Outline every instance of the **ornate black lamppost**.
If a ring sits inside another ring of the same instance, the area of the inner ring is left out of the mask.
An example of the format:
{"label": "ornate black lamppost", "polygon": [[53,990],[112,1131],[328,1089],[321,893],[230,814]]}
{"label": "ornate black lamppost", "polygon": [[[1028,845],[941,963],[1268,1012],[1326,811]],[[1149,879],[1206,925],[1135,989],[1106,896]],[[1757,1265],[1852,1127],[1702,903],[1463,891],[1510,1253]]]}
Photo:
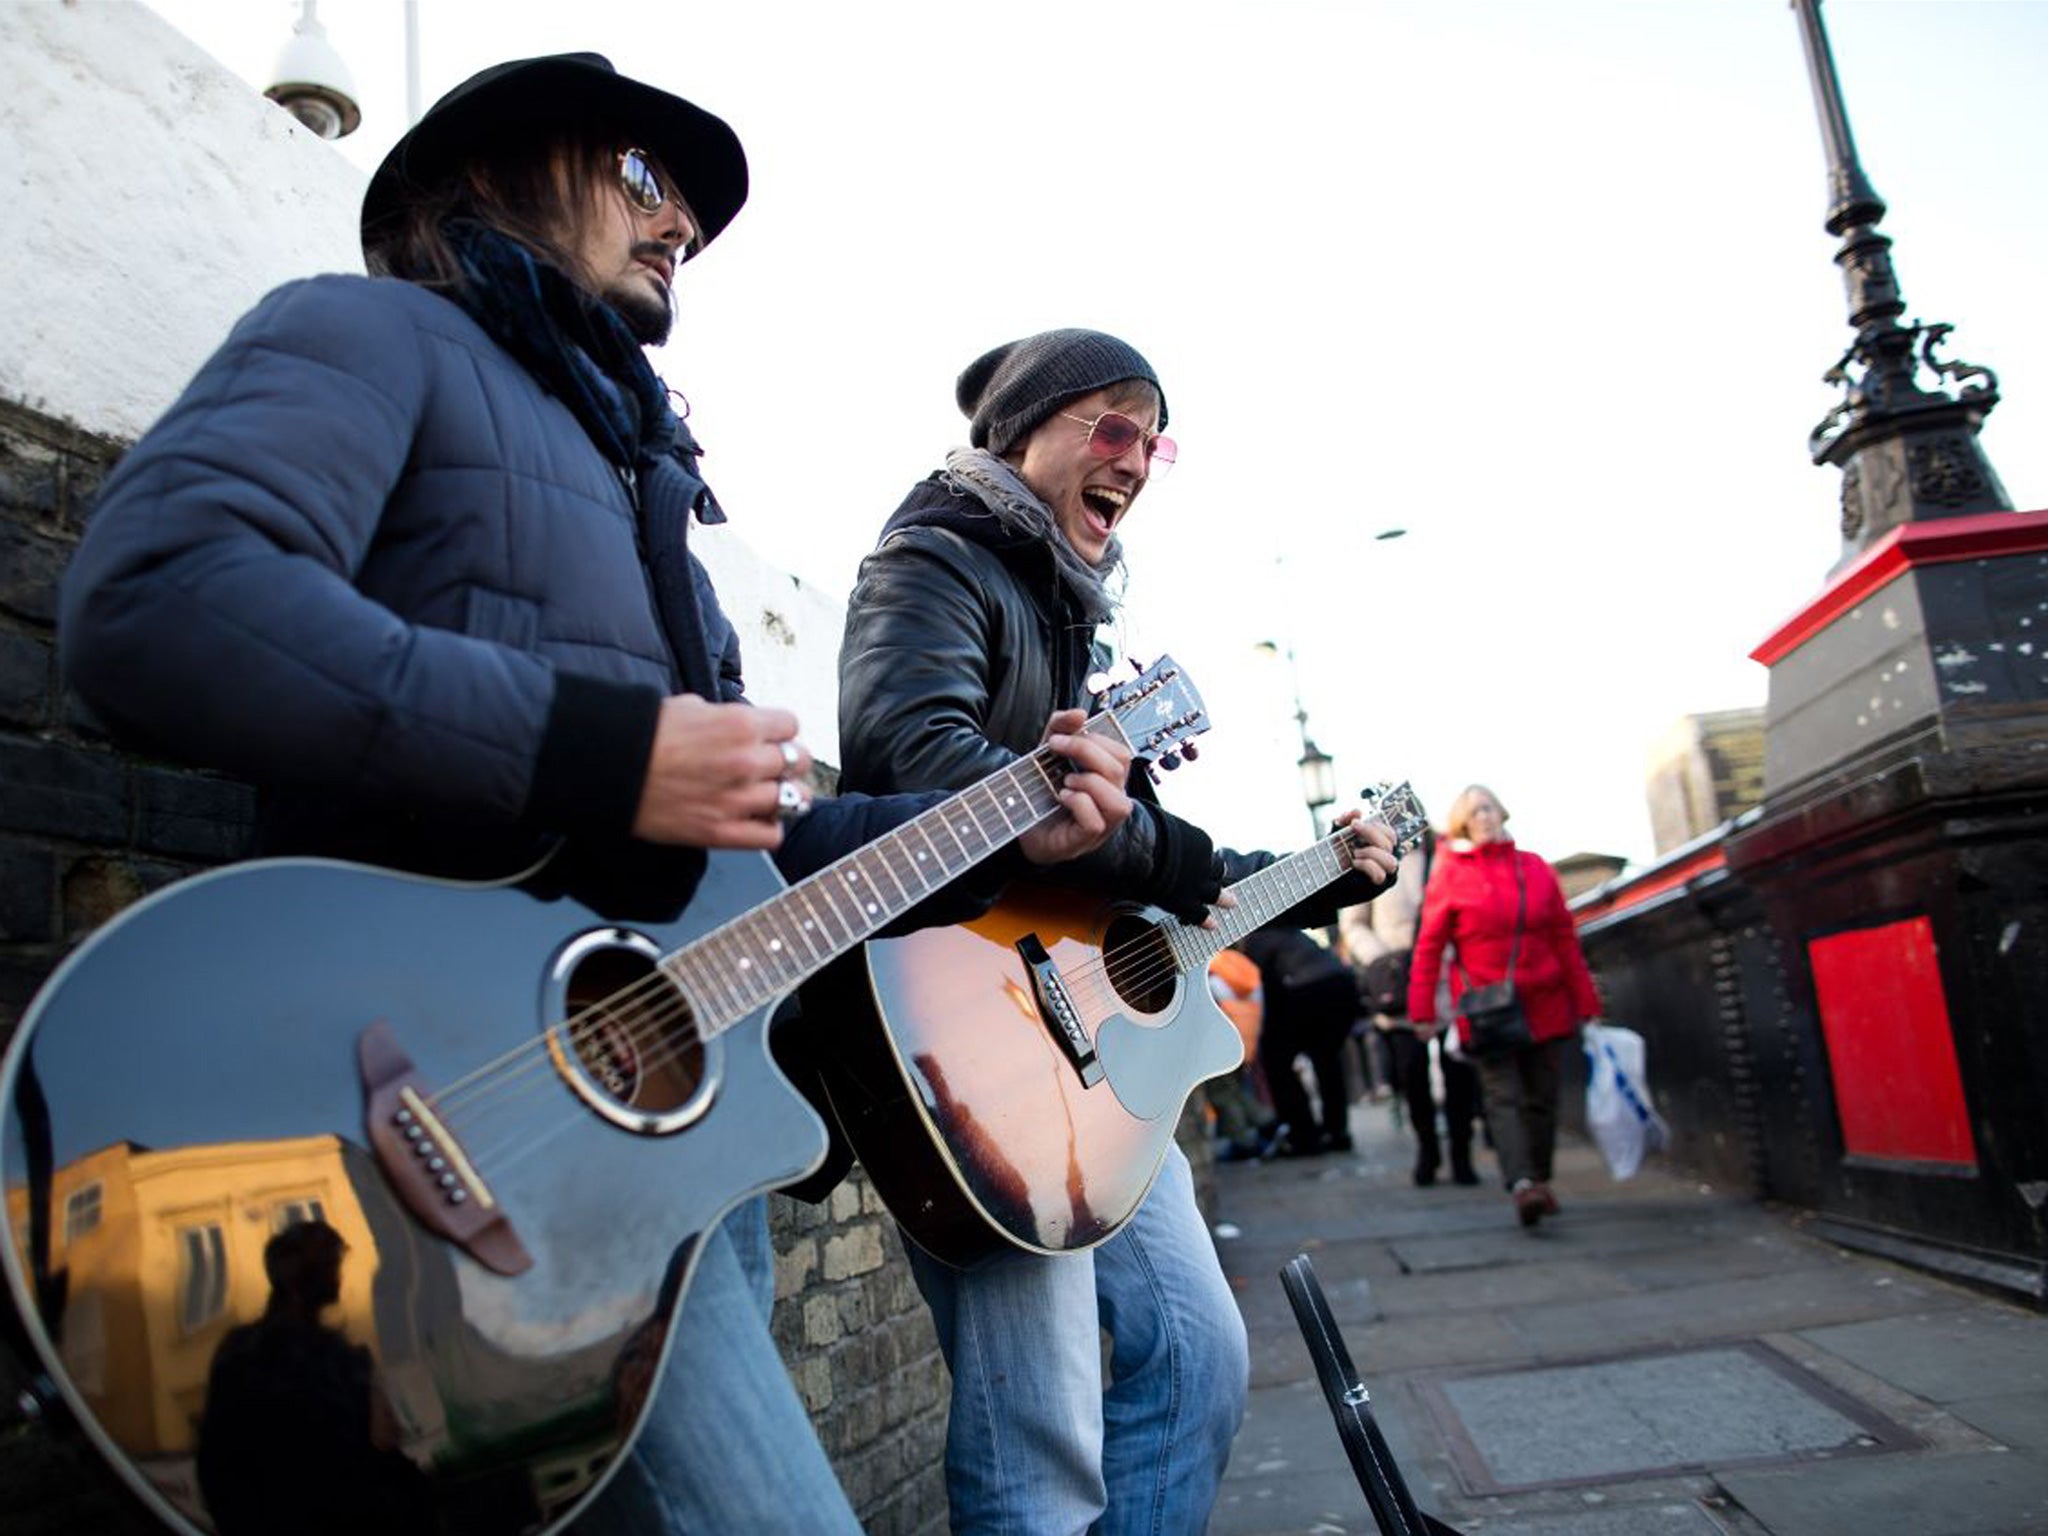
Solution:
{"label": "ornate black lamppost", "polygon": [[1301,693],[1297,660],[1291,644],[1267,640],[1257,642],[1254,648],[1264,654],[1284,658],[1288,667],[1294,707],[1293,711],[1302,749],[1297,762],[1304,800],[1310,817],[1313,838],[1320,838],[1324,831],[1322,812],[1336,802],[1334,761],[1316,745],[1308,730],[1308,717]]}
{"label": "ornate black lamppost", "polygon": [[[1843,470],[1841,513],[1844,565],[1898,523],[2013,509],[1977,439],[1983,420],[1998,402],[1997,378],[1986,368],[1934,356],[1953,328],[1947,324],[1899,323],[1905,308],[1890,256],[1891,241],[1876,230],[1887,209],[1866,178],[1857,156],[1820,12],[1820,0],[1790,0],[1797,13],[1829,163],[1830,208],[1825,227],[1844,241],[1835,258],[1843,274],[1855,339],[1825,378],[1843,389],[1843,398],[1809,434],[1809,449],[1816,464],[1834,464]],[[1932,374],[1934,388],[1920,386],[1922,367]],[[1943,380],[1958,386],[1954,395],[1941,387]]]}
{"label": "ornate black lamppost", "polygon": [[1305,711],[1297,715],[1302,735],[1302,753],[1297,763],[1300,773],[1304,799],[1311,819],[1312,836],[1320,838],[1324,832],[1323,813],[1337,800],[1333,760],[1319,748],[1307,732]]}

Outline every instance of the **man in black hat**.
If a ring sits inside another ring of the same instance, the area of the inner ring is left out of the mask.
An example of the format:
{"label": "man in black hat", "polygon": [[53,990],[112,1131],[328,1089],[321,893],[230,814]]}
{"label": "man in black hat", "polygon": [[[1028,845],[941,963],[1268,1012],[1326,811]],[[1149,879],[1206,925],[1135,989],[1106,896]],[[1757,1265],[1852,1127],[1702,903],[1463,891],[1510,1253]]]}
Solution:
{"label": "man in black hat", "polygon": [[[1116,611],[1122,554],[1118,531],[1140,494],[1175,458],[1164,392],[1150,363],[1131,345],[1099,331],[1062,328],[996,347],[967,367],[955,390],[972,442],[912,490],[861,567],[840,656],[843,784],[875,793],[964,786],[1031,748],[1035,717],[1082,701],[1086,679],[1110,662],[1095,633]],[[946,1470],[955,1530],[1190,1534],[1204,1530],[1244,1405],[1248,1369],[1244,1327],[1195,1202],[1188,1162],[1173,1148],[1135,1216],[1088,1252],[1046,1256],[1017,1250],[962,1273],[913,1248],[911,1261],[953,1373]],[[1061,882],[1205,921],[1223,889],[1274,858],[1215,849],[1204,831],[1159,807],[1142,772],[1133,775],[1134,814],[1102,848],[1056,872]],[[1275,922],[1328,923],[1342,906],[1370,899],[1393,873],[1390,833],[1375,824],[1355,850],[1353,870]],[[1097,1321],[1112,1336],[1111,1378],[1105,1387]]]}
{"label": "man in black hat", "polygon": [[[942,798],[848,796],[811,807],[801,786],[812,762],[790,713],[744,701],[737,638],[687,540],[690,523],[724,518],[698,471],[699,447],[640,348],[667,335],[675,271],[724,230],[747,196],[746,159],[730,127],[689,102],[618,75],[603,57],[581,53],[500,64],[449,93],[394,147],[371,181],[361,215],[368,278],[330,275],[290,284],[262,300],[110,479],[61,593],[61,647],[69,681],[128,740],[254,780],[265,852],[333,855],[449,877],[509,878],[547,858],[542,877],[610,915],[672,910],[688,897],[709,849],[772,850],[786,874],[810,873]],[[637,1531],[857,1531],[765,1327],[772,1275],[763,1201],[745,1200],[702,1243],[646,1430],[591,1524]],[[1092,850],[1127,814],[1128,752],[1070,735],[1082,717],[1067,715],[1047,738],[1076,768],[1058,794],[1066,810],[1021,839],[1034,863]],[[496,1461],[529,1500],[591,1435],[574,1399],[600,1362],[563,1343],[566,1446],[475,1445],[489,1423],[472,1423],[466,1473]],[[1009,859],[930,899],[915,915],[956,919],[983,909]],[[490,1322],[465,1314],[440,1351],[481,1350],[471,1369],[491,1378]],[[653,1320],[609,1373],[643,1377],[667,1319]],[[518,1310],[516,1278],[494,1305]]]}

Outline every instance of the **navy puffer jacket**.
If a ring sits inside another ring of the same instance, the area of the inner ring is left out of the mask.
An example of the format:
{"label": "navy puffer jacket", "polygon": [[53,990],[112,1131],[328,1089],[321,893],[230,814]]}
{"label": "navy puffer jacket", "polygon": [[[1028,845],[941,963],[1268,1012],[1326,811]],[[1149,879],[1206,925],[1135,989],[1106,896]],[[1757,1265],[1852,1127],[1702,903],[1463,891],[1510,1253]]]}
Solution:
{"label": "navy puffer jacket", "polygon": [[[686,431],[679,452],[630,479],[603,456],[569,410],[452,301],[401,280],[326,275],[279,288],[253,310],[110,478],[61,591],[60,648],[67,679],[118,733],[146,748],[221,769],[260,786],[265,851],[326,853],[444,874],[508,876],[561,836],[623,841],[636,812],[661,698],[683,690],[741,698],[738,640],[683,536],[693,510],[709,504]],[[900,802],[830,801],[792,828],[778,861],[789,874],[805,874],[933,801],[924,795]],[[696,611],[678,623],[675,600],[664,609],[642,552],[652,546]]]}

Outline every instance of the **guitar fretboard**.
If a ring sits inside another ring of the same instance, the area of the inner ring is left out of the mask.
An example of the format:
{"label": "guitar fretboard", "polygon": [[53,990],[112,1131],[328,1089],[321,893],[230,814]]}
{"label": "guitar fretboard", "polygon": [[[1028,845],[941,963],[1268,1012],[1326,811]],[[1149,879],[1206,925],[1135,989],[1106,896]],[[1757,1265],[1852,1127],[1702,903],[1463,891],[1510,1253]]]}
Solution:
{"label": "guitar fretboard", "polygon": [[1355,833],[1347,825],[1320,842],[1281,859],[1230,886],[1239,903],[1231,909],[1213,909],[1219,925],[1214,931],[1192,924],[1177,924],[1166,930],[1169,948],[1178,969],[1185,975],[1199,974],[1214,955],[1301,901],[1311,897],[1350,870]]}
{"label": "guitar fretboard", "polygon": [[[801,881],[768,902],[718,928],[661,960],[661,967],[688,998],[702,1038],[713,1038],[785,993],[1061,808],[1056,789],[1067,765],[1043,747]],[[1111,716],[1101,714],[1082,728],[1089,734],[1112,736],[1119,730]]]}

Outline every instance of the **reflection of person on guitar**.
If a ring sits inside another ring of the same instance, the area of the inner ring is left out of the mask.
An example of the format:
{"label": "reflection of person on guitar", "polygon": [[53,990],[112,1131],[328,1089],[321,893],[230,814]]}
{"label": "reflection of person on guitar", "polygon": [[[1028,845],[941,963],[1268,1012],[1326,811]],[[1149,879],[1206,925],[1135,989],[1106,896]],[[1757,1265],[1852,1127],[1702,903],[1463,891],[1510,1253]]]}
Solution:
{"label": "reflection of person on guitar", "polygon": [[[1150,364],[1125,342],[1098,332],[1063,329],[998,347],[967,367],[955,391],[973,442],[915,489],[887,523],[851,598],[840,667],[843,782],[873,792],[959,787],[1030,748],[1033,721],[1055,706],[1076,704],[1101,659],[1091,637],[1112,614],[1122,554],[1116,531],[1147,483],[1174,460],[1163,391]],[[1247,1366],[1243,1326],[1200,1215],[1185,1158],[1172,1147],[1128,1224],[1084,1253],[1006,1252],[967,1272],[912,1249],[913,1271],[933,1312],[954,1383],[946,1462],[955,1529],[1199,1531],[1205,1524],[1244,1404]],[[1201,829],[1163,811],[1140,775],[1133,818],[1101,849],[1059,872],[1062,881],[1202,922],[1224,887],[1272,858],[1219,852]],[[1353,845],[1354,870],[1329,887],[1310,918],[1326,923],[1342,905],[1368,899],[1393,870],[1387,833],[1375,826]],[[1097,1320],[1113,1334],[1113,1385],[1105,1397]]]}
{"label": "reflection of person on guitar", "polygon": [[[264,852],[322,854],[453,877],[508,878],[557,846],[548,874],[600,909],[685,903],[708,849],[769,851],[789,878],[818,869],[941,800],[937,793],[808,803],[809,755],[790,712],[748,704],[736,638],[686,534],[724,516],[698,472],[698,447],[641,349],[668,336],[675,273],[738,213],[748,186],[742,147],[721,120],[583,53],[498,65],[452,91],[400,140],[370,183],[361,222],[370,280],[331,274],[286,286],[260,303],[109,481],[62,594],[61,636],[67,677],[122,737],[258,784]],[[762,1199],[744,1201],[704,1241],[650,1425],[585,1530],[858,1531],[766,1330],[770,1257]],[[1078,734],[1079,713],[1054,716],[1045,740],[1075,768],[1054,790],[1063,810],[1020,839],[1034,864],[1091,851],[1128,816],[1128,751]],[[917,917],[952,921],[982,910],[1014,860],[998,859],[920,906]]]}

